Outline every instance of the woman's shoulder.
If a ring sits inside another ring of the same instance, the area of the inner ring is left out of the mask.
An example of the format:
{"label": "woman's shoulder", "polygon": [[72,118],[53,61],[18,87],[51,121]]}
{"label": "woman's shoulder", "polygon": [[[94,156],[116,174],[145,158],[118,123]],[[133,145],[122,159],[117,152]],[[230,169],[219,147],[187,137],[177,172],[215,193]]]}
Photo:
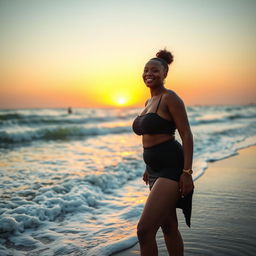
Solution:
{"label": "woman's shoulder", "polygon": [[178,102],[182,103],[183,102],[182,100],[177,93],[172,90],[168,89],[167,89],[163,96],[164,100],[168,102],[174,102],[172,103]]}

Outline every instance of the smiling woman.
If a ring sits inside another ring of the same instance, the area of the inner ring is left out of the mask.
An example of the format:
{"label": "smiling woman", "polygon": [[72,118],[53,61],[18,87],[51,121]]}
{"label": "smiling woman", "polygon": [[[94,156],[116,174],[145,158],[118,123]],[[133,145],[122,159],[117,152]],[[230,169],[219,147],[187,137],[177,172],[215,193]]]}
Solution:
{"label": "smiling woman", "polygon": [[[140,246],[141,256],[153,256],[158,255],[158,250],[156,240],[156,233],[161,226],[165,239],[166,246],[170,255],[183,256],[184,247],[182,238],[178,229],[178,224],[176,212],[176,208],[182,208],[186,220],[186,224],[190,227],[190,223],[193,191],[194,187],[192,177],[193,139],[184,103],[174,91],[165,88],[164,83],[169,70],[169,66],[173,61],[173,55],[165,49],[157,53],[155,58],[151,58],[146,64],[142,76],[145,84],[150,90],[151,98],[146,101],[144,110],[135,119],[132,126],[135,133],[142,136],[143,152],[143,158],[146,167],[143,178],[146,184],[149,184],[150,192],[146,202],[140,219],[137,226],[137,234]],[[182,141],[182,145],[174,138],[176,127],[180,135]]]}

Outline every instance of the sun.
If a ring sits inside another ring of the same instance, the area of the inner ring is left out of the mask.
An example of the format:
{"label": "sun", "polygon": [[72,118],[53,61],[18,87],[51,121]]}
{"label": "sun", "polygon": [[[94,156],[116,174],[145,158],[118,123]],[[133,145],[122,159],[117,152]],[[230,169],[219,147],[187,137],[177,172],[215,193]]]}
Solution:
{"label": "sun", "polygon": [[133,101],[131,100],[133,99],[129,93],[123,92],[121,93],[112,93],[112,94],[109,98],[109,102],[112,106],[121,107],[127,107],[131,105],[132,105]]}
{"label": "sun", "polygon": [[116,101],[118,105],[125,105],[127,103],[127,99],[124,97],[118,97]]}

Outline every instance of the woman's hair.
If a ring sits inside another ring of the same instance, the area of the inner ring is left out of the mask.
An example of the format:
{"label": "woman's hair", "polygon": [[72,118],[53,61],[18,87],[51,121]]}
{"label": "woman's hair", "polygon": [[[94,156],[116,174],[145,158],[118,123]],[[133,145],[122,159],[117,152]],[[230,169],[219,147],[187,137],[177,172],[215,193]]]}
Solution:
{"label": "woman's hair", "polygon": [[167,74],[169,70],[169,66],[173,61],[173,56],[170,52],[165,49],[163,50],[159,50],[156,55],[156,57],[151,59],[151,60],[155,60],[160,62],[163,65],[167,72]]}

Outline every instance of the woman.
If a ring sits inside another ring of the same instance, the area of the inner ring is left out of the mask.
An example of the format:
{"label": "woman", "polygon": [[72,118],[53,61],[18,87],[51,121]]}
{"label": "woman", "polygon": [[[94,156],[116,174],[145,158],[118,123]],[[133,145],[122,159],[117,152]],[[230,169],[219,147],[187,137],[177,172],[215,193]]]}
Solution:
{"label": "woman", "polygon": [[[181,208],[185,216],[187,225],[190,227],[190,222],[192,202],[192,198],[194,187],[192,176],[193,138],[190,128],[184,104],[174,91],[169,90],[164,87],[164,81],[167,76],[169,68],[168,65],[172,63],[173,57],[171,53],[165,50],[161,50],[156,55],[157,57],[151,59],[146,63],[143,74],[143,81],[150,90],[151,98],[146,101],[144,111],[133,121],[133,129],[136,134],[142,135],[143,150],[143,157],[146,167],[143,179],[150,188],[150,193],[148,197],[142,214],[137,227],[137,233],[142,256],[158,256],[157,245],[155,238],[158,229],[161,227],[169,254],[179,256],[183,255],[183,241],[179,231],[176,212],[176,208]],[[182,140],[182,145],[174,139],[174,134],[176,127]]]}

